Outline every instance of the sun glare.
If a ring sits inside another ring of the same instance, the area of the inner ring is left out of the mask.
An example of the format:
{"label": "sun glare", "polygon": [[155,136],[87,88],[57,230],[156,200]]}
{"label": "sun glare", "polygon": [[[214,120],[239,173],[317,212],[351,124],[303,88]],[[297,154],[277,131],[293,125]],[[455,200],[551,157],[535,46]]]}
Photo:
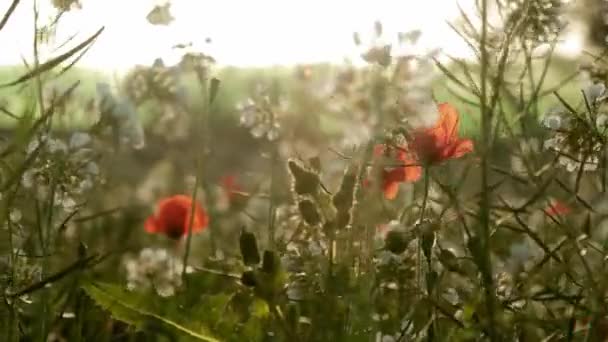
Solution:
{"label": "sun glare", "polygon": [[[290,65],[301,63],[330,62],[339,63],[347,59],[355,63],[359,61],[360,52],[352,42],[352,32],[361,32],[365,43],[365,34],[370,32],[376,19],[382,22],[386,37],[395,37],[397,33],[417,29],[423,32],[416,48],[427,50],[438,48],[452,56],[470,57],[470,49],[447,25],[459,15],[457,2],[441,0],[393,0],[327,1],[319,0],[299,1],[263,0],[259,1],[239,0],[226,0],[213,2],[189,0],[171,0],[171,12],[175,20],[168,26],[152,26],[146,19],[146,14],[160,2],[152,0],[137,1],[106,0],[102,1],[83,1],[82,9],[65,13],[49,47],[57,46],[76,34],[77,39],[84,39],[101,27],[105,27],[104,33],[81,61],[81,66],[120,73],[136,64],[150,64],[152,56],[161,57],[169,63],[180,59],[180,51],[173,48],[176,44],[191,44],[194,48],[212,55],[221,65],[251,66]],[[33,53],[30,40],[33,30],[32,6],[20,6],[0,37],[0,45],[4,50],[0,57],[0,65],[21,64],[23,57],[29,59]],[[578,34],[570,34],[562,48],[564,53],[575,54],[580,52],[581,44]],[[41,10],[41,22],[48,22],[52,12],[49,4],[43,1]],[[472,0],[460,0],[460,8],[471,9]],[[57,52],[50,49],[49,54]]]}
{"label": "sun glare", "polygon": [[[159,2],[106,0],[102,1],[83,1],[83,9],[64,14],[54,38],[54,44],[58,45],[76,33],[82,39],[102,26],[106,28],[103,34],[82,61],[81,65],[106,70],[121,70],[139,63],[149,64],[151,56],[159,56],[171,61],[179,54],[171,47],[179,43],[192,43],[196,47],[208,52],[224,65],[255,66],[319,62],[340,62],[347,58],[356,59],[358,52],[352,41],[353,32],[358,31],[363,34],[370,32],[374,21],[381,20],[387,37],[395,36],[397,32],[419,29],[423,31],[419,44],[424,50],[440,46],[445,51],[455,55],[466,55],[466,47],[451,31],[446,21],[454,19],[458,12],[455,3],[442,0],[411,1],[325,1],[321,0],[295,1],[264,0],[260,1],[237,0],[208,1],[172,0],[171,11],[175,19],[169,26],[154,26],[147,22],[146,14]],[[22,56],[31,57],[30,37],[33,31],[32,6],[20,6],[0,39],[4,52],[0,57],[0,64],[19,64]],[[44,21],[50,12],[42,8],[41,17]],[[461,1],[461,5],[467,5],[468,1]]]}

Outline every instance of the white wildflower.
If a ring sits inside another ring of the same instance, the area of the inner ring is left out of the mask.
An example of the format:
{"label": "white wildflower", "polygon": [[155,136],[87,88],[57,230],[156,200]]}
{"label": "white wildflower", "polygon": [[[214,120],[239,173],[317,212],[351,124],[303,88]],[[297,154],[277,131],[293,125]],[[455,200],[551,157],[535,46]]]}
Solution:
{"label": "white wildflower", "polygon": [[85,172],[91,175],[95,176],[99,174],[99,168],[95,162],[90,162],[86,164],[85,168]]}
{"label": "white wildflower", "polygon": [[554,130],[560,129],[562,125],[562,118],[558,115],[547,115],[543,120],[543,124],[548,128]]}
{"label": "white wildflower", "polygon": [[268,128],[266,124],[264,123],[258,123],[260,124],[256,124],[251,130],[251,134],[256,138],[260,138],[261,137],[268,132]]}
{"label": "white wildflower", "polygon": [[45,143],[48,137],[45,135],[40,135],[42,136],[33,137],[31,141],[29,143],[26,149],[27,154],[30,154],[37,150],[41,144]]}
{"label": "white wildflower", "polygon": [[59,152],[66,153],[68,149],[67,145],[62,141],[58,139],[49,139],[47,143],[48,149],[50,153],[55,153]]}
{"label": "white wildflower", "polygon": [[93,183],[89,178],[85,178],[80,182],[78,187],[76,191],[78,193],[83,193],[93,188]]}
{"label": "white wildflower", "polygon": [[596,125],[599,130],[606,130],[608,127],[608,115],[604,113],[602,113],[598,115],[596,119]]}
{"label": "white wildflower", "polygon": [[276,121],[270,128],[267,133],[267,137],[269,141],[273,141],[277,139],[278,139],[280,132],[280,126]]}
{"label": "white wildflower", "polygon": [[70,197],[65,197],[63,201],[62,202],[63,209],[70,212],[74,210],[77,204],[76,203],[74,199]]}
{"label": "white wildflower", "polygon": [[603,100],[606,99],[606,88],[604,84],[602,83],[597,83],[587,87],[584,91],[585,96],[587,100],[590,105],[594,105]]}
{"label": "white wildflower", "polygon": [[22,174],[22,178],[21,183],[24,188],[32,188],[34,185],[35,175],[37,171],[33,169],[28,169]]}
{"label": "white wildflower", "polygon": [[183,265],[179,258],[172,256],[164,249],[160,249],[144,248],[136,259],[125,259],[124,266],[127,272],[127,285],[131,290],[135,290],[149,288],[154,288],[159,295],[165,297],[173,296],[180,285],[181,287],[181,274]]}
{"label": "white wildflower", "polygon": [[22,214],[20,210],[15,208],[13,208],[10,212],[9,216],[10,220],[14,223],[18,223],[22,218]]}
{"label": "white wildflower", "polygon": [[78,149],[87,145],[91,142],[91,138],[89,134],[81,132],[76,132],[74,133],[73,133],[70,139],[69,144],[70,149]]}

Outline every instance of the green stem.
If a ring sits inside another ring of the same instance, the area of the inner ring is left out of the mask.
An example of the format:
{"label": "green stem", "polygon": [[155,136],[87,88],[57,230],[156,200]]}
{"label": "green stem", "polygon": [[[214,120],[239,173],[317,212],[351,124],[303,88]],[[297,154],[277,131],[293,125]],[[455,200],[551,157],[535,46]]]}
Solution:
{"label": "green stem", "polygon": [[279,320],[280,324],[288,338],[295,342],[299,342],[299,338],[298,335],[291,331],[291,330],[279,306],[273,303],[268,303],[275,318]]}
{"label": "green stem", "polygon": [[192,230],[196,209],[196,199],[197,197],[201,171],[200,168],[201,163],[199,157],[196,167],[195,183],[192,192],[192,201],[190,211],[191,214],[189,219],[185,251],[183,256],[182,281],[185,285],[186,277],[186,273],[191,246],[192,234]]}
{"label": "green stem", "polygon": [[488,11],[488,0],[481,0],[481,16],[482,22],[480,43],[481,57],[481,96],[480,100],[481,108],[481,124],[482,128],[481,135],[481,160],[482,166],[481,175],[482,195],[480,199],[480,210],[481,230],[480,235],[484,257],[484,264],[481,271],[482,275],[485,295],[485,301],[488,318],[488,329],[491,341],[497,341],[497,336],[495,331],[494,318],[494,289],[492,273],[492,267],[490,241],[490,197],[488,185],[489,165],[489,156],[492,112],[488,111],[487,102],[488,93],[487,86],[487,79],[489,62],[489,58],[487,49]]}
{"label": "green stem", "polygon": [[[424,167],[424,181],[423,198],[421,206],[420,214],[418,222],[418,228],[420,229],[422,226],[426,207],[428,198],[429,186],[430,182],[429,181],[430,176],[428,167]],[[421,231],[418,231],[419,235],[417,241],[417,246],[416,279],[418,288],[421,289],[422,287],[422,237]]]}
{"label": "green stem", "polygon": [[202,133],[203,139],[203,153],[201,159],[201,171],[202,173],[200,181],[205,193],[205,205],[210,217],[209,225],[211,254],[215,257],[217,249],[216,226],[214,219],[216,217],[215,212],[215,197],[208,177],[210,168],[210,164],[209,161],[212,154],[211,142],[213,141],[211,135],[212,133],[210,120],[211,116],[209,92],[208,88],[209,84],[207,75],[208,69],[203,72],[199,72],[199,79],[202,85],[203,113]]}
{"label": "green stem", "polygon": [[275,245],[275,235],[276,201],[276,187],[277,183],[275,179],[276,177],[276,164],[278,160],[278,153],[277,146],[278,145],[274,144],[270,147],[272,148],[271,155],[270,174],[270,193],[268,215],[268,247],[271,251]]}
{"label": "green stem", "polygon": [[[416,273],[418,290],[417,293],[422,293],[422,280],[424,276],[422,266],[422,246],[423,232],[424,228],[423,224],[426,206],[427,206],[430,183],[430,171],[429,167],[424,167],[424,181],[423,198],[418,222],[419,234],[417,241],[417,271]],[[434,321],[428,328],[427,333],[428,341],[432,341],[434,337]],[[430,257],[427,260],[427,273],[431,268],[431,262]],[[431,295],[430,285],[427,281],[427,296]]]}

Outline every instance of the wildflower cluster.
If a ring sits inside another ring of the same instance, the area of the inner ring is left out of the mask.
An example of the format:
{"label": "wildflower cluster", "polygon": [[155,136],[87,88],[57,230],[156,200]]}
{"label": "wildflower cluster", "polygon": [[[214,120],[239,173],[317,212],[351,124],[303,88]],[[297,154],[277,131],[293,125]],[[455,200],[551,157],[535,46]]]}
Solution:
{"label": "wildflower cluster", "polygon": [[251,134],[256,138],[264,138],[270,141],[276,141],[281,135],[281,127],[280,118],[288,109],[288,103],[284,100],[275,101],[271,99],[268,89],[263,86],[258,85],[252,97],[236,105],[240,115],[240,124],[244,127],[250,130]]}
{"label": "wildflower cluster", "polygon": [[181,80],[181,69],[177,66],[167,67],[164,63],[162,59],[156,59],[151,67],[143,66],[139,66],[133,69],[122,82],[129,99],[138,105],[150,99],[158,99],[169,103],[183,101],[186,91]]}
{"label": "wildflower cluster", "polygon": [[34,137],[27,147],[27,157],[32,159],[30,167],[22,174],[21,185],[30,192],[40,201],[46,201],[51,199],[55,206],[59,206],[68,212],[75,209],[79,200],[91,190],[99,180],[100,172],[96,161],[98,156],[92,147],[92,139],[87,133],[77,132],[70,137],[68,144],[59,138],[55,138],[50,135],[42,135]]}
{"label": "wildflower cluster", "polygon": [[504,13],[507,30],[510,30],[516,27],[521,30],[521,37],[525,39],[541,43],[551,42],[558,36],[566,25],[566,21],[564,17],[566,1],[562,0],[535,0],[531,1],[523,0],[500,0],[499,4]]}
{"label": "wildflower cluster", "polygon": [[[369,125],[376,125],[378,120],[383,120],[387,123],[400,123],[406,119],[416,118],[421,115],[432,106],[432,100],[430,96],[431,83],[437,75],[433,65],[433,57],[437,54],[436,50],[421,52],[417,45],[421,32],[417,30],[398,34],[396,42],[390,42],[384,33],[380,22],[376,22],[373,35],[369,44],[362,44],[359,34],[355,34],[355,43],[362,48],[361,58],[371,66],[361,71],[350,68],[346,68],[338,74],[334,83],[334,90],[332,94],[332,102],[337,99],[342,101],[342,110],[347,110],[351,121],[353,115],[358,119]],[[377,117],[373,112],[383,113],[382,117]]]}
{"label": "wildflower cluster", "polygon": [[581,169],[585,171],[593,171],[597,169],[600,161],[603,157],[606,141],[606,130],[608,126],[608,113],[603,105],[607,99],[605,86],[601,84],[595,84],[584,90],[585,112],[576,112],[571,109],[560,107],[547,113],[543,120],[543,124],[552,134],[543,144],[544,148],[553,152],[557,155],[559,163],[571,172]]}
{"label": "wildflower cluster", "polygon": [[[143,248],[137,257],[126,257],[123,263],[127,273],[127,289],[140,291],[152,288],[159,296],[168,297],[173,296],[182,284],[182,275],[183,265],[180,259],[170,254],[167,250],[158,248]],[[193,272],[191,268],[185,272]]]}
{"label": "wildflower cluster", "polygon": [[95,128],[97,132],[111,136],[115,145],[126,144],[138,149],[142,148],[145,144],[145,137],[143,127],[138,115],[135,105],[126,97],[114,95],[109,84],[105,83],[97,83],[97,108],[99,112],[99,120]]}

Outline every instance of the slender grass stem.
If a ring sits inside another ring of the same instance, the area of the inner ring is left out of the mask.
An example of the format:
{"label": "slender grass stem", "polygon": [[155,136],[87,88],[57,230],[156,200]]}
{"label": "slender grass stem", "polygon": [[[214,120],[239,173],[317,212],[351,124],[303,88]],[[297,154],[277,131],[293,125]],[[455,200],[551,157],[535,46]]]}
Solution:
{"label": "slender grass stem", "polygon": [[[424,177],[424,181],[423,196],[418,223],[418,228],[422,228],[424,217],[428,199],[429,188],[430,182],[430,177],[429,168],[425,166]],[[422,280],[423,276],[422,267],[422,235],[420,231],[419,236],[417,240],[417,249],[416,253],[417,257],[416,262],[416,280],[418,288],[422,290]]]}
{"label": "slender grass stem", "polygon": [[[423,294],[422,285],[422,280],[424,276],[422,265],[422,241],[424,233],[423,232],[424,229],[423,224],[428,198],[430,182],[430,171],[429,167],[424,167],[424,181],[423,196],[419,219],[418,221],[419,235],[417,241],[417,268],[416,273],[418,293]],[[433,322],[428,328],[427,333],[428,341],[432,341],[434,337],[434,328],[435,324]],[[427,282],[427,297],[431,295],[429,284]],[[431,266],[430,257],[427,261],[428,265],[428,271],[430,271]]]}
{"label": "slender grass stem", "polygon": [[200,171],[201,175],[200,182],[203,188],[205,195],[205,206],[209,214],[210,219],[208,228],[210,233],[210,243],[211,255],[215,257],[217,250],[217,235],[215,217],[215,198],[209,177],[210,165],[209,161],[212,154],[212,149],[211,142],[213,141],[212,137],[211,122],[211,107],[209,89],[209,79],[207,76],[208,70],[198,72],[199,81],[202,87],[203,113],[202,122],[203,152],[201,156],[201,160]]}
{"label": "slender grass stem", "polygon": [[481,108],[481,160],[482,166],[481,175],[482,195],[480,199],[480,236],[482,244],[483,260],[483,264],[482,273],[486,307],[488,318],[487,328],[490,336],[489,337],[491,341],[497,341],[497,336],[494,321],[494,288],[493,283],[490,238],[490,195],[488,186],[489,168],[489,158],[492,124],[492,114],[488,107],[488,85],[487,83],[488,69],[490,61],[487,48],[488,38],[488,0],[481,0],[481,35],[480,39],[481,71],[481,96],[480,100]]}
{"label": "slender grass stem", "polygon": [[192,192],[192,202],[190,210],[190,215],[189,219],[185,250],[183,258],[182,279],[185,284],[186,278],[186,273],[191,246],[192,234],[192,230],[195,216],[196,208],[198,189],[200,181],[200,160],[198,158],[196,168],[195,183]]}
{"label": "slender grass stem", "polygon": [[276,207],[276,184],[277,186],[276,177],[276,164],[279,158],[277,147],[274,143],[271,147],[272,148],[270,161],[270,190],[268,214],[268,248],[272,250],[275,245],[275,229]]}

